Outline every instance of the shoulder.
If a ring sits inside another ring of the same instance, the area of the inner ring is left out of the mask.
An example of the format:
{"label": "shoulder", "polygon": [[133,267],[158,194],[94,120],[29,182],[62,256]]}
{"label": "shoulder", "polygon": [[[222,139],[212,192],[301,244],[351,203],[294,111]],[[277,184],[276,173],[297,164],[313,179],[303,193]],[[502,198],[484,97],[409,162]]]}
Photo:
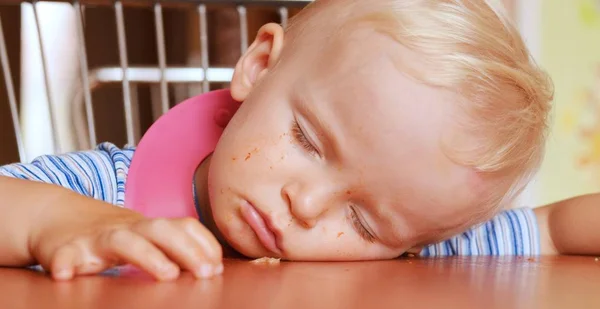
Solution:
{"label": "shoulder", "polygon": [[118,158],[131,160],[135,151],[135,146],[131,146],[127,145],[123,147],[119,147],[112,143],[108,142],[104,142],[96,146],[95,150],[84,152],[85,153],[103,153],[110,156],[112,159]]}

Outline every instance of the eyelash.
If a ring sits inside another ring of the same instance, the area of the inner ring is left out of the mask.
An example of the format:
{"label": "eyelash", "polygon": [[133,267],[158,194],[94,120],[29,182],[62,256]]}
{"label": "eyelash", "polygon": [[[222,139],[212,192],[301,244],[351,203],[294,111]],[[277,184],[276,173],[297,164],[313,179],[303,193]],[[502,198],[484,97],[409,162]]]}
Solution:
{"label": "eyelash", "polygon": [[306,150],[310,153],[314,155],[318,154],[316,147],[312,145],[306,136],[299,124],[296,120],[294,120],[292,129],[292,133],[295,140]]}
{"label": "eyelash", "polygon": [[351,217],[352,223],[354,227],[361,237],[365,240],[369,242],[374,242],[374,236],[366,229],[358,216],[358,215],[354,207],[350,207],[351,211],[350,215]]}

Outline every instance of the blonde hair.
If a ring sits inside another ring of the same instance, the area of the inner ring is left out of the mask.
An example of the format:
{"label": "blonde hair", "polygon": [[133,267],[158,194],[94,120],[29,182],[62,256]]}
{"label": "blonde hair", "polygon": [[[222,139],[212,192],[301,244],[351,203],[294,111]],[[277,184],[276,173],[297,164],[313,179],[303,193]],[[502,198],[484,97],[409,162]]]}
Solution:
{"label": "blonde hair", "polygon": [[[381,32],[421,55],[427,69],[412,70],[410,75],[427,84],[457,92],[464,100],[462,107],[467,115],[460,125],[476,141],[475,146],[464,148],[448,144],[444,148],[448,156],[462,165],[471,167],[482,175],[497,179],[486,194],[484,203],[491,206],[481,210],[487,215],[494,213],[498,208],[507,206],[522,190],[540,165],[544,153],[547,122],[553,96],[553,86],[547,74],[536,65],[518,32],[501,9],[501,4],[483,0],[377,0],[373,1],[337,1],[339,8],[362,4],[363,8],[356,13],[347,13],[346,23],[368,23]],[[318,13],[316,9],[319,4],[334,4],[337,0],[318,0],[312,6],[311,14]]]}

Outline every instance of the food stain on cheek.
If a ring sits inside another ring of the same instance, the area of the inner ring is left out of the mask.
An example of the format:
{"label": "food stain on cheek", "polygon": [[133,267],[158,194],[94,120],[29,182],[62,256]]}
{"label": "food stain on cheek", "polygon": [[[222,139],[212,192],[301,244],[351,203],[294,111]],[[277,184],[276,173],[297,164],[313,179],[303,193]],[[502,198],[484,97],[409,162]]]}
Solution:
{"label": "food stain on cheek", "polygon": [[340,232],[337,234],[337,238],[339,238],[344,235],[344,232]]}
{"label": "food stain on cheek", "polygon": [[259,152],[259,148],[255,147],[252,151],[248,152],[245,157],[245,161],[248,161],[253,155],[258,153]]}

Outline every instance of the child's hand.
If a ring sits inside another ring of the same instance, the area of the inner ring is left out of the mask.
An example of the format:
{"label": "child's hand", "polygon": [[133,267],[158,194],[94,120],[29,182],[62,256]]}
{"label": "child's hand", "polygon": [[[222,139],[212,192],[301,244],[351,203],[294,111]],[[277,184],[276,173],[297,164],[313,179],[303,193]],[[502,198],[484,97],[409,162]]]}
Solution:
{"label": "child's hand", "polygon": [[118,210],[118,217],[113,214],[99,218],[87,224],[76,223],[71,226],[56,227],[40,232],[39,239],[33,243],[32,254],[40,264],[58,280],[68,280],[77,275],[95,274],[117,265],[132,264],[146,271],[161,281],[177,278],[181,269],[190,270],[197,278],[207,278],[222,273],[222,248],[211,232],[197,221],[191,218],[179,219],[148,219],[128,210]]}

